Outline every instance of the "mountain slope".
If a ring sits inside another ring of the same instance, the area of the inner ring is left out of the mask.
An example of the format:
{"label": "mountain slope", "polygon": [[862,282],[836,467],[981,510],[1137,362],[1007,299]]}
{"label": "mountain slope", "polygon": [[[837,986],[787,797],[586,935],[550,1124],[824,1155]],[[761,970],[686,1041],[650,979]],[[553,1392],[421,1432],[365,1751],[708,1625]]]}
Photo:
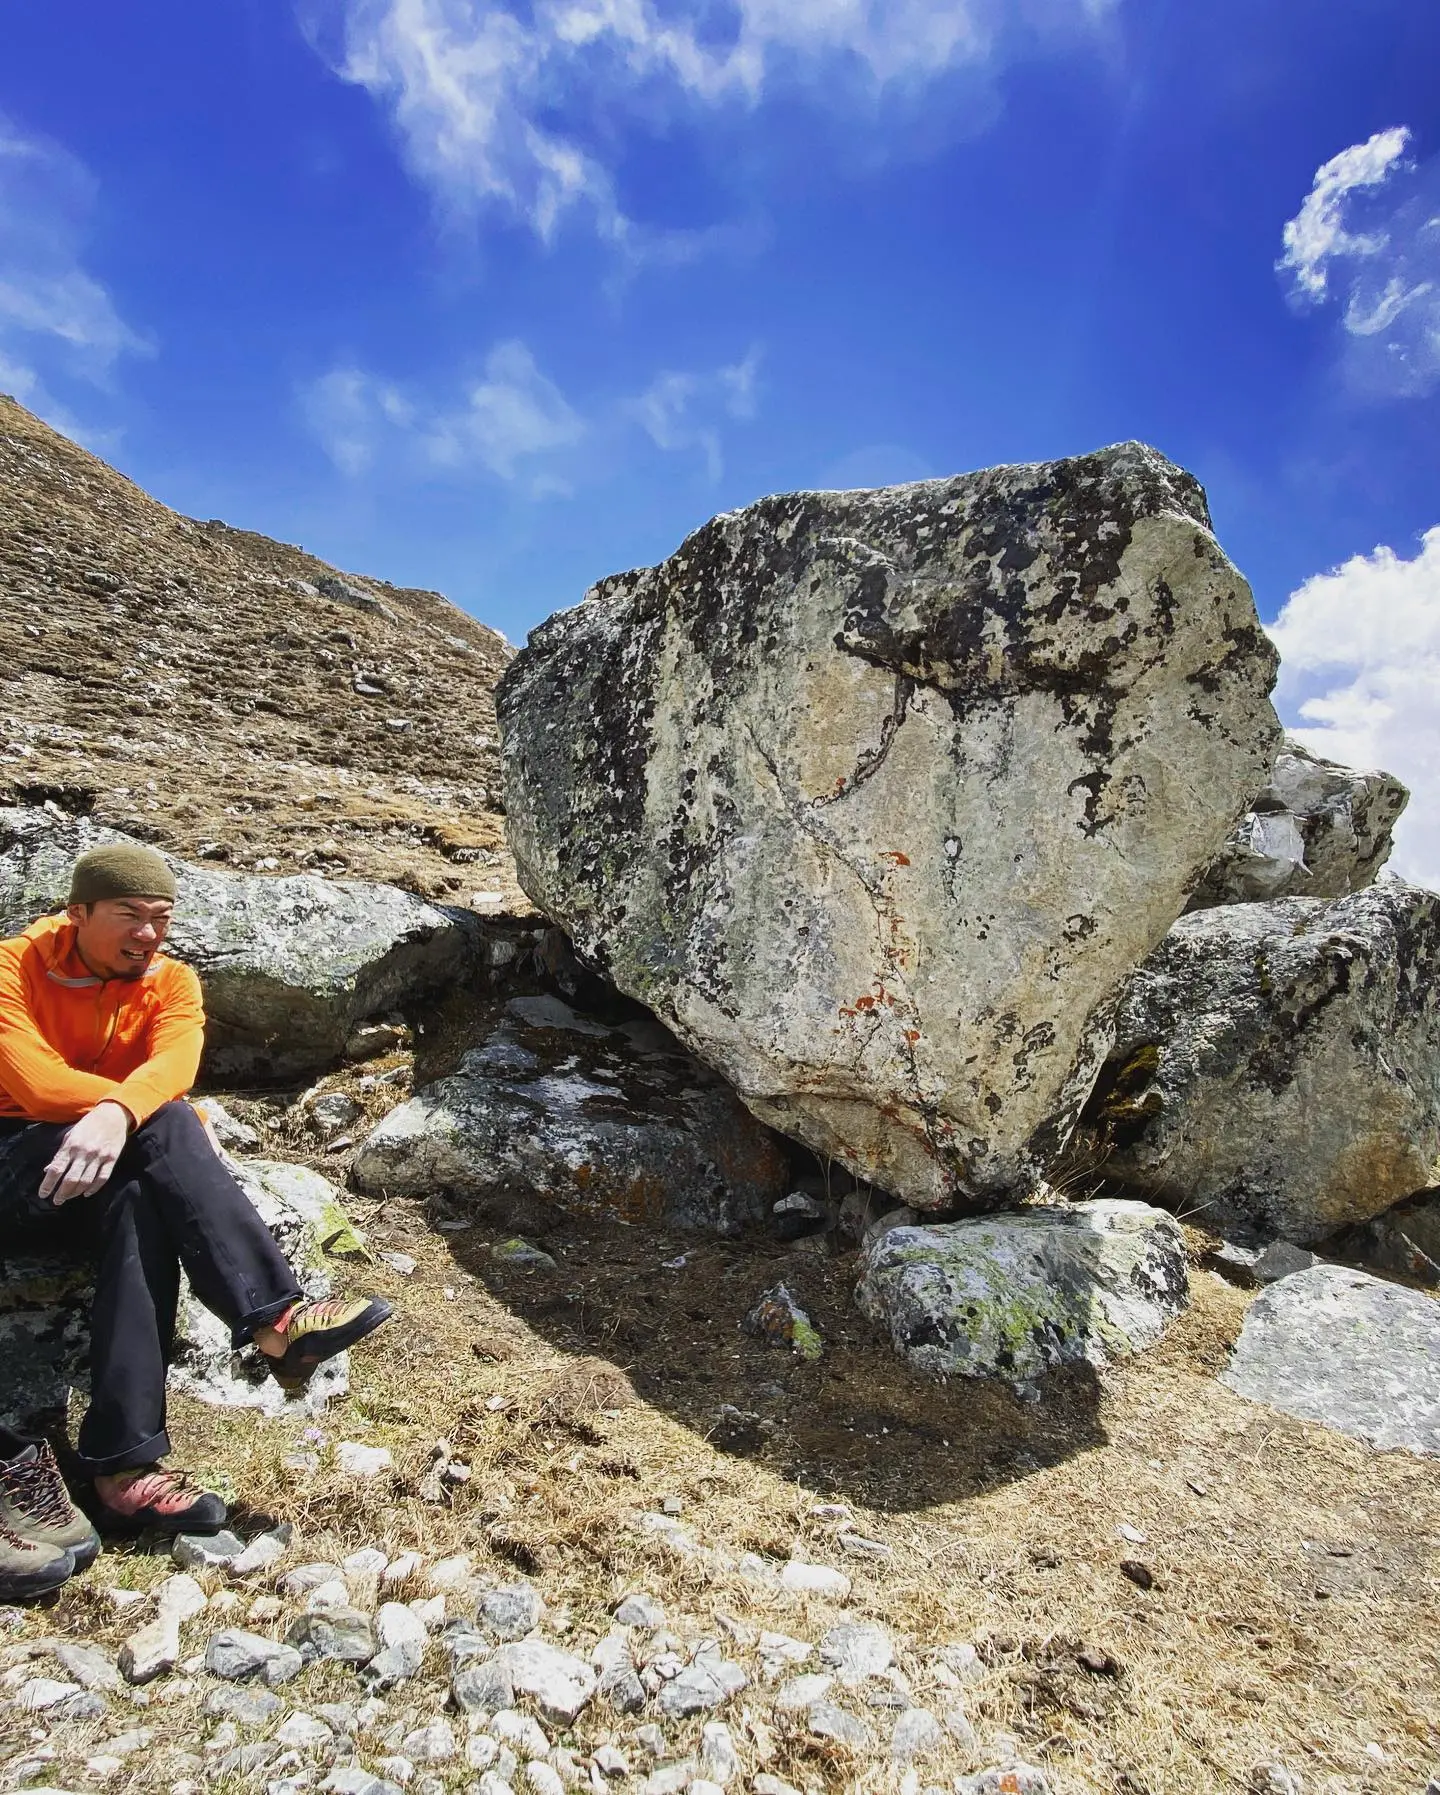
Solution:
{"label": "mountain slope", "polygon": [[339,572],[301,550],[216,521],[200,523],[176,514],[8,398],[0,395],[0,802],[54,801],[189,857],[265,871],[309,870],[390,881],[429,896],[505,908],[520,900],[503,834],[493,688],[511,653],[504,639],[435,594]]}

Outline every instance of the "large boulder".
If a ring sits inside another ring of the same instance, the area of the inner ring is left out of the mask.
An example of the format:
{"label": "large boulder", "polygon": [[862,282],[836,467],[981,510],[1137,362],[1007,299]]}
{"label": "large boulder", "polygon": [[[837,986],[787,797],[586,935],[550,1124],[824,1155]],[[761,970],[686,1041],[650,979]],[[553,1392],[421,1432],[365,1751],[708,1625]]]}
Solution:
{"label": "large boulder", "polygon": [[856,1299],[865,1315],[885,1326],[897,1351],[917,1370],[933,1376],[997,1377],[1024,1387],[1053,1366],[1084,1362],[1100,1366],[1153,1345],[1188,1301],[1188,1272],[1183,1234],[1172,1216],[1137,1201],[1101,1199],[1070,1205],[1037,1205],[1004,1214],[933,1226],[899,1226],[877,1234],[865,1248]]}
{"label": "large boulder", "polygon": [[1114,1048],[1085,1112],[1073,1150],[1109,1180],[1180,1208],[1207,1226],[1315,1242],[1346,1224],[1364,1221],[1431,1183],[1440,1142],[1440,897],[1397,881],[1387,881],[1334,903],[1305,899],[1216,908],[1184,916],[1129,982],[1119,1004]]}
{"label": "large boulder", "polygon": [[1289,897],[1340,898],[1371,885],[1389,856],[1394,826],[1409,800],[1408,790],[1392,775],[1379,770],[1358,771],[1316,756],[1292,736],[1286,738],[1268,783],[1240,822],[1190,900],[1190,909]]}
{"label": "large boulder", "polygon": [[[0,1248],[0,1423],[28,1431],[47,1427],[65,1407],[70,1388],[87,1386],[92,1279],[87,1265],[63,1254],[21,1252]],[[348,1363],[344,1354],[318,1368],[304,1397],[292,1403],[268,1373],[255,1348],[233,1349],[228,1329],[197,1301],[185,1282],[182,1291],[169,1385],[214,1405],[273,1414],[317,1411],[348,1388]],[[302,1167],[267,1161],[228,1162],[310,1296],[327,1295],[330,1285],[322,1254],[345,1220],[339,1192],[320,1175]]]}
{"label": "large boulder", "polygon": [[[208,1023],[205,1071],[210,1078],[247,1080],[303,1078],[337,1064],[355,1025],[462,977],[475,958],[478,924],[467,912],[438,908],[393,887],[302,875],[271,877],[241,875],[171,860],[181,891],[167,949],[194,967],[204,987]],[[37,917],[64,905],[72,860],[91,847],[130,839],[86,821],[36,809],[0,809],[0,936],[17,933]]]}
{"label": "large boulder", "polygon": [[352,1180],[361,1192],[408,1197],[441,1190],[468,1200],[501,1200],[529,1191],[569,1212],[610,1214],[623,1220],[731,1233],[748,1221],[760,1221],[788,1188],[789,1157],[780,1140],[746,1111],[726,1085],[697,1061],[654,1018],[641,1014],[612,1023],[580,1013],[553,995],[512,998],[485,1042],[465,1055],[458,1070],[390,1112],[364,1143],[352,1165]]}
{"label": "large boulder", "polygon": [[1230,1365],[1221,1380],[1239,1394],[1303,1420],[1320,1423],[1380,1447],[1440,1458],[1440,1300],[1342,1266],[1320,1265],[1285,1278],[1265,1291],[1250,1307]]}
{"label": "large boulder", "polygon": [[758,1116],[921,1208],[990,1202],[1026,1183],[1066,1138],[1107,1048],[1114,985],[1157,943],[1269,770],[1280,730],[1267,696],[1276,665],[1244,581],[1217,547],[1199,485],[1151,449],[1131,443],[1067,462],[1011,467],[884,491],[779,496],[711,521],[662,566],[611,578],[535,632],[499,687],[511,843],[528,895],[570,932],[581,955],[654,1011],[731,1082]]}

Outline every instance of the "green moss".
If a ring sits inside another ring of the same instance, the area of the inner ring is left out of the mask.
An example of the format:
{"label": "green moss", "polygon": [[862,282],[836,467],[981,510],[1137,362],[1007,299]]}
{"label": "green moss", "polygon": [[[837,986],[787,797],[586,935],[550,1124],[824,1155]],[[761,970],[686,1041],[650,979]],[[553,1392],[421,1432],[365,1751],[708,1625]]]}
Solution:
{"label": "green moss", "polygon": [[812,1323],[805,1319],[797,1318],[791,1331],[791,1345],[797,1356],[808,1362],[816,1362],[821,1358],[823,1350],[822,1337]]}

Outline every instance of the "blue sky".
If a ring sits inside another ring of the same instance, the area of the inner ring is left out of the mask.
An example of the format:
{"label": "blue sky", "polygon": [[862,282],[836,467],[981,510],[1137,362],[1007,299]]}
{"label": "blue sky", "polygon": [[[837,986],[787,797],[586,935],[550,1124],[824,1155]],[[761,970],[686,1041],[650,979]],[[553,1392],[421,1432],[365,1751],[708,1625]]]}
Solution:
{"label": "blue sky", "polygon": [[890,482],[1147,438],[1206,481],[1221,541],[1249,577],[1287,657],[1280,704],[1323,752],[1389,765],[1418,788],[1399,864],[1440,884],[1440,287],[1440,9],[1430,0],[1206,0],[336,0],[150,0],[142,7],[0,3],[0,385],[91,444],[170,505],[282,536],[355,570],[440,589],[514,639],[604,573],[663,557],[705,517],[777,489]]}

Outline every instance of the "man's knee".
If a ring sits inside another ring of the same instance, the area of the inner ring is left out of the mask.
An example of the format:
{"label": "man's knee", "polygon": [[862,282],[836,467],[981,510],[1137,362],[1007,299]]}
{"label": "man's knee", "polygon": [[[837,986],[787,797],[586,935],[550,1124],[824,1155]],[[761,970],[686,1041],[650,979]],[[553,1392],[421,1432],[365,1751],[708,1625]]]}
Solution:
{"label": "man's knee", "polygon": [[184,1100],[172,1100],[161,1105],[136,1129],[136,1137],[158,1147],[166,1147],[181,1143],[197,1145],[207,1140],[203,1124],[194,1109]]}

